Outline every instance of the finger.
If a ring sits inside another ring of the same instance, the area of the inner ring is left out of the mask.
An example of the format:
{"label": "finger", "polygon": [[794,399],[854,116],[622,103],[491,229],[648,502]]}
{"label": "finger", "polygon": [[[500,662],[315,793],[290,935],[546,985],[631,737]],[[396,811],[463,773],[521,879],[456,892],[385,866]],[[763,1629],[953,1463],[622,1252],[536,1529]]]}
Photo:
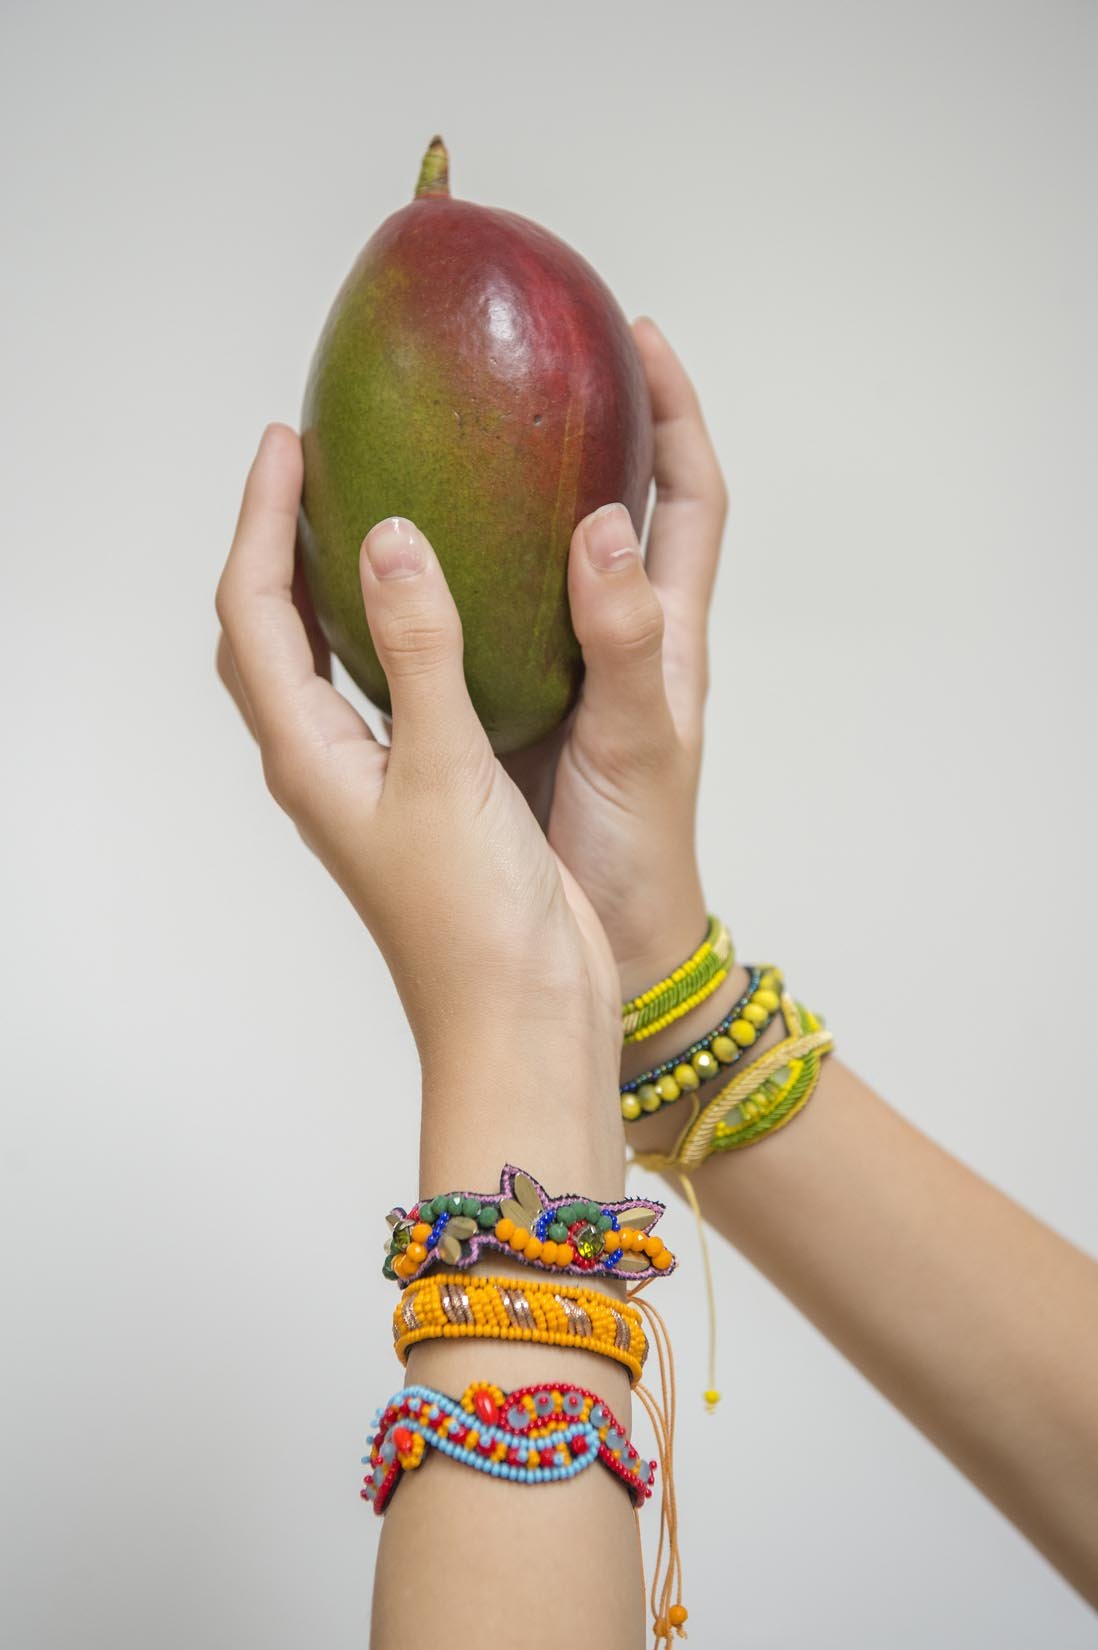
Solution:
{"label": "finger", "polygon": [[585,667],[581,706],[584,719],[595,718],[599,733],[628,747],[660,741],[672,728],[664,684],[662,653],[664,621],[661,603],[647,576],[629,512],[620,502],[603,506],[580,522],[573,536],[568,565],[568,587],[573,625],[581,645]]}
{"label": "finger", "polygon": [[311,794],[317,757],[334,745],[373,746],[367,725],[330,683],[317,675],[307,628],[293,600],[295,541],[302,480],[301,447],[295,432],[273,424],[264,434],[245,487],[236,533],[218,588],[216,605],[239,683],[262,753],[269,785],[288,812]]}
{"label": "finger", "polygon": [[653,321],[643,316],[634,325],[634,336],[645,368],[655,424],[655,466],[656,498],[648,537],[647,566],[651,580],[674,611],[684,611],[697,624],[704,623],[714,583],[727,508],[727,491],[694,386],[672,348]]}
{"label": "finger", "polygon": [[223,631],[219,636],[216,655],[216,669],[219,677],[236,704],[245,723],[252,735],[256,737],[255,722],[245,696],[226,636]]}
{"label": "finger", "polygon": [[409,762],[437,764],[482,748],[490,753],[486,737],[472,705],[463,673],[463,642],[461,621],[441,568],[429,542],[409,520],[394,516],[375,525],[364,541],[359,565],[368,626],[388,683],[392,708],[392,748],[394,764]]}

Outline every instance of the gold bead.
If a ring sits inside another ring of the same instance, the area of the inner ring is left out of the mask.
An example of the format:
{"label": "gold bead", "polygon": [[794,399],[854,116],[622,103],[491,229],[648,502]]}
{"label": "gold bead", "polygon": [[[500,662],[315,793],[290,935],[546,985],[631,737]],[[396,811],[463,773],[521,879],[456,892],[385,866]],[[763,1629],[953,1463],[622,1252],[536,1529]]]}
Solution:
{"label": "gold bead", "polygon": [[669,1075],[665,1075],[658,1080],[655,1087],[659,1099],[665,1102],[672,1102],[678,1099],[681,1093],[680,1087],[673,1077]]}
{"label": "gold bead", "polygon": [[707,1049],[703,1049],[696,1052],[692,1058],[692,1063],[700,1081],[705,1081],[717,1074],[719,1068],[717,1058]]}
{"label": "gold bead", "polygon": [[711,1051],[722,1064],[733,1063],[737,1056],[737,1047],[733,1040],[724,1034],[711,1039],[710,1047]]}
{"label": "gold bead", "polygon": [[627,1120],[633,1120],[641,1115],[641,1102],[636,1092],[626,1092],[621,1095],[621,1110],[623,1117]]}
{"label": "gold bead", "polygon": [[659,1086],[649,1083],[641,1085],[636,1094],[640,1107],[645,1112],[650,1113],[658,1110],[662,1102],[663,1097]]}
{"label": "gold bead", "polygon": [[700,1080],[696,1068],[697,1056],[694,1056],[695,1064],[682,1063],[675,1067],[672,1075],[682,1091],[698,1089]]}

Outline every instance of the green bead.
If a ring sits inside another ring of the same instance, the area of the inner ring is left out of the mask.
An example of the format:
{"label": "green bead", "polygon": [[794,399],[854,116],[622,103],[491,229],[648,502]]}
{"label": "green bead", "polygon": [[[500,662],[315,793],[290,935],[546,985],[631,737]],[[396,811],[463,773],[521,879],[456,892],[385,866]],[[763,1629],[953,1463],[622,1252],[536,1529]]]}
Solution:
{"label": "green bead", "polygon": [[461,1201],[460,1214],[468,1218],[474,1218],[478,1217],[481,1205],[477,1199],[473,1198],[466,1198]]}
{"label": "green bead", "polygon": [[383,1274],[387,1279],[396,1280],[396,1272],[393,1270],[391,1257],[387,1256],[383,1264]]}
{"label": "green bead", "polygon": [[462,1211],[463,1200],[458,1194],[454,1194],[445,1200],[445,1212],[455,1216],[461,1215]]}
{"label": "green bead", "polygon": [[421,1200],[419,1207],[419,1219],[425,1223],[432,1224],[437,1217],[434,1200],[430,1199]]}
{"label": "green bead", "polygon": [[611,1216],[600,1213],[595,1222],[597,1228],[601,1233],[611,1229],[613,1224]]}
{"label": "green bead", "polygon": [[[562,1220],[557,1220],[550,1224],[548,1231],[548,1236],[553,1242],[560,1243],[566,1240],[568,1233],[567,1225]],[[559,1214],[564,1211],[558,1211]]]}
{"label": "green bead", "polygon": [[485,1230],[493,1230],[500,1217],[498,1207],[485,1204],[481,1206],[476,1216],[479,1227]]}
{"label": "green bead", "polygon": [[601,1216],[601,1204],[590,1202],[584,1206],[584,1217],[597,1226]]}

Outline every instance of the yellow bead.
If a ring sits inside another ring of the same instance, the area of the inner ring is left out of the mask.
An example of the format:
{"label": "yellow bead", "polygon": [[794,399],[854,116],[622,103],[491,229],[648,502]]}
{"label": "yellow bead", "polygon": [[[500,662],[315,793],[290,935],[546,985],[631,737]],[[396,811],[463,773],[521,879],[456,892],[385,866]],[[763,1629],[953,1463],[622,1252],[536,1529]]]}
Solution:
{"label": "yellow bead", "polygon": [[776,990],[759,987],[754,996],[754,1002],[772,1014],[776,1012],[780,1005],[780,1000]]}
{"label": "yellow bead", "polygon": [[636,1092],[626,1092],[621,1095],[621,1110],[623,1117],[627,1120],[634,1120],[641,1115],[641,1102]]}
{"label": "yellow bead", "polygon": [[679,1098],[681,1091],[679,1085],[671,1075],[665,1075],[658,1080],[655,1086],[656,1092],[659,1099],[665,1102],[673,1102]]}
{"label": "yellow bead", "polygon": [[659,1109],[661,1103],[661,1095],[658,1085],[648,1084],[641,1085],[636,1094],[640,1107],[644,1112],[651,1113]]}
{"label": "yellow bead", "polygon": [[668,1612],[668,1620],[673,1627],[684,1625],[688,1618],[688,1612],[684,1606],[680,1605],[673,1605]]}
{"label": "yellow bead", "polygon": [[679,1086],[680,1090],[689,1091],[698,1088],[700,1081],[699,1075],[694,1066],[686,1063],[682,1063],[675,1067],[672,1075]]}
{"label": "yellow bead", "polygon": [[511,1237],[515,1230],[514,1222],[504,1216],[496,1225],[495,1230],[496,1237],[502,1242],[509,1242]]}
{"label": "yellow bead", "polygon": [[425,1260],[427,1252],[426,1248],[422,1242],[413,1241],[409,1243],[405,1252],[407,1259],[415,1263],[417,1266]]}
{"label": "yellow bead", "polygon": [[645,1237],[642,1246],[644,1252],[648,1257],[653,1259],[660,1254],[664,1247],[662,1239],[658,1236],[653,1234]]}
{"label": "yellow bead", "polygon": [[742,1017],[756,1027],[761,1027],[766,1024],[769,1017],[767,1009],[756,1001],[749,1001],[742,1010]]}
{"label": "yellow bead", "polygon": [[729,1029],[732,1037],[737,1044],[742,1047],[748,1047],[756,1040],[757,1034],[755,1027],[743,1019],[734,1020]]}
{"label": "yellow bead", "polygon": [[535,1261],[542,1255],[543,1249],[542,1243],[537,1237],[532,1235],[526,1244],[522,1252],[525,1258],[531,1262]]}
{"label": "yellow bead", "polygon": [[707,1389],[703,1394],[705,1402],[708,1406],[713,1407],[719,1403],[721,1398],[721,1393],[715,1389]]}
{"label": "yellow bead", "polygon": [[653,1264],[657,1270],[663,1271],[669,1269],[673,1261],[673,1257],[670,1251],[665,1248],[653,1257]]}
{"label": "yellow bead", "polygon": [[524,1251],[531,1238],[531,1234],[526,1228],[518,1227],[513,1230],[509,1239],[510,1247],[516,1252]]}
{"label": "yellow bead", "polygon": [[421,1244],[425,1245],[431,1234],[432,1226],[424,1222],[420,1222],[415,1224],[412,1228],[410,1236],[412,1241]]}
{"label": "yellow bead", "polygon": [[737,1048],[732,1039],[723,1034],[712,1039],[710,1046],[711,1051],[722,1064],[733,1063],[737,1056]]}
{"label": "yellow bead", "polygon": [[551,1266],[557,1263],[558,1249],[557,1244],[551,1240],[543,1242],[541,1253],[541,1259],[543,1264]]}
{"label": "yellow bead", "polygon": [[700,1081],[705,1081],[717,1074],[719,1068],[717,1060],[709,1050],[703,1049],[696,1052],[692,1058],[693,1067]]}

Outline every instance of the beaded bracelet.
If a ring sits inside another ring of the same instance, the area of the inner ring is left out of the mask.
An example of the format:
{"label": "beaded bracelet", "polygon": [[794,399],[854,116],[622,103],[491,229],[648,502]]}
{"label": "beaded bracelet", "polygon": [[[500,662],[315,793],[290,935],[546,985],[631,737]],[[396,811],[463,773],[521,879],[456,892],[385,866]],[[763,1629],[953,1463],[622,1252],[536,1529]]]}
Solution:
{"label": "beaded bracelet", "polygon": [[648,1038],[685,1015],[717,989],[733,965],[734,951],[728,930],[718,918],[710,916],[706,937],[689,959],[666,977],[622,1006],[623,1035],[625,1043],[634,1043]]}
{"label": "beaded bracelet", "polygon": [[577,1348],[607,1356],[628,1368],[634,1382],[638,1381],[649,1349],[640,1311],[631,1302],[617,1301],[599,1292],[572,1285],[460,1274],[434,1274],[409,1284],[393,1314],[393,1334],[397,1356],[405,1364],[409,1349],[423,1340],[465,1337],[523,1341]]}
{"label": "beaded bracelet", "polygon": [[763,1032],[778,1009],[783,982],[780,970],[771,966],[752,965],[747,989],[736,1004],[714,1029],[679,1054],[621,1085],[620,1100],[623,1118],[630,1122],[645,1114],[652,1114],[680,1098],[683,1092],[693,1092],[725,1067],[735,1064]]}
{"label": "beaded bracelet", "polygon": [[651,1496],[657,1462],[643,1460],[609,1407],[596,1394],[570,1384],[534,1385],[506,1392],[488,1383],[474,1383],[467,1388],[460,1402],[424,1386],[411,1386],[394,1395],[375,1417],[376,1430],[363,1464],[370,1468],[360,1493],[382,1515],[403,1473],[420,1467],[428,1446],[481,1473],[524,1485],[570,1480],[599,1460],[628,1487],[638,1508]]}
{"label": "beaded bracelet", "polygon": [[635,1153],[634,1160],[641,1166],[660,1170],[671,1168],[686,1172],[699,1166],[714,1151],[749,1145],[775,1131],[802,1109],[812,1092],[818,1077],[820,1059],[832,1050],[835,1039],[820,1019],[783,992],[780,1005],[787,1036],[727,1083],[700,1112],[696,1096],[692,1115],[668,1154]]}
{"label": "beaded bracelet", "polygon": [[498,1195],[456,1192],[421,1201],[408,1212],[397,1206],[387,1216],[391,1230],[383,1273],[403,1283],[417,1278],[438,1262],[454,1267],[472,1267],[486,1248],[511,1254],[537,1268],[557,1273],[626,1275],[635,1283],[670,1273],[676,1261],[661,1239],[648,1231],[665,1211],[665,1205],[648,1199],[629,1199],[604,1204],[569,1195],[552,1199],[532,1176],[508,1163],[502,1170]]}

